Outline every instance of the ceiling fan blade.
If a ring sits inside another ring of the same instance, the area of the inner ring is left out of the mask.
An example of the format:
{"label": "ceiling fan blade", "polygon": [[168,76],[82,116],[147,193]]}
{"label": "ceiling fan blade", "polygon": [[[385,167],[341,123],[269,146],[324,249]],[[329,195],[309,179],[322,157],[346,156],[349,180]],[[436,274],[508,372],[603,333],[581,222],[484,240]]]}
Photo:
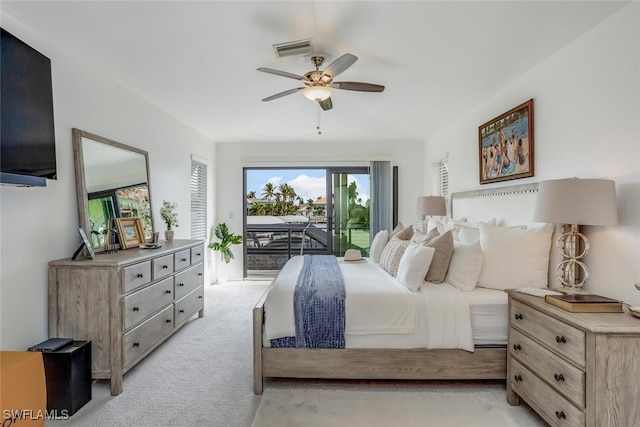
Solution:
{"label": "ceiling fan blade", "polygon": [[334,78],[338,75],[343,72],[356,62],[358,59],[356,56],[349,53],[346,53],[332,62],[322,73],[322,77],[329,76],[330,78]]}
{"label": "ceiling fan blade", "polygon": [[273,95],[266,98],[262,99],[262,101],[269,101],[283,97],[297,92],[300,90],[304,89],[304,87],[298,87],[300,88],[296,88],[281,92]]}
{"label": "ceiling fan blade", "polygon": [[385,86],[381,85],[368,83],[358,82],[335,82],[330,85],[332,88],[339,89],[356,91],[371,92],[381,92],[385,90]]}
{"label": "ceiling fan blade", "polygon": [[283,71],[268,68],[260,67],[262,68],[257,68],[257,71],[259,71],[267,73],[299,80],[303,80],[304,78],[305,77],[301,76],[291,73]]}
{"label": "ceiling fan blade", "polygon": [[332,101],[330,97],[323,100],[318,100],[318,102],[321,108],[326,111],[332,109],[333,107]]}

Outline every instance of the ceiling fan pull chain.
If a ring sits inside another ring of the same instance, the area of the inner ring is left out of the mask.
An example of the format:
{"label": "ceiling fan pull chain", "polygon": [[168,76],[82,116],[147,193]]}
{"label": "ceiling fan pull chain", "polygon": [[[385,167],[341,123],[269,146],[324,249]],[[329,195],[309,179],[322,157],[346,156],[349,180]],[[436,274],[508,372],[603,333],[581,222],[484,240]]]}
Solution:
{"label": "ceiling fan pull chain", "polygon": [[321,109],[319,105],[317,105],[317,127],[316,125],[317,132],[320,136],[322,134],[320,126],[320,117]]}

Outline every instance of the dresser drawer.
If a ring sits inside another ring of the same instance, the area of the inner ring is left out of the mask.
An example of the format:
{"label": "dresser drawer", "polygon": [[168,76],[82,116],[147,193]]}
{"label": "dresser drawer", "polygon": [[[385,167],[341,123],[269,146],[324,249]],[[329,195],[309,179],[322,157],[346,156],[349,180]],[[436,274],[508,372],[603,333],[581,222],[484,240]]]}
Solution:
{"label": "dresser drawer", "polygon": [[149,260],[141,263],[136,264],[125,267],[122,270],[122,279],[123,287],[122,292],[125,293],[147,284],[151,282],[152,278],[151,271],[151,264]]}
{"label": "dresser drawer", "polygon": [[174,300],[173,293],[174,284],[172,276],[159,282],[142,289],[123,298],[123,321],[124,329],[127,330]]}
{"label": "dresser drawer", "polygon": [[130,331],[124,334],[123,339],[123,356],[125,369],[140,356],[142,355],[151,347],[164,336],[172,332],[173,326],[173,305],[169,305],[168,307]]}
{"label": "dresser drawer", "polygon": [[173,253],[169,255],[164,256],[151,260],[152,264],[153,280],[157,280],[163,277],[166,277],[174,272],[174,258]]}
{"label": "dresser drawer", "polygon": [[549,384],[575,404],[581,408],[585,408],[585,373],[553,353],[515,329],[511,327],[509,341],[511,355],[519,360],[533,372]]}
{"label": "dresser drawer", "polygon": [[509,380],[511,384],[512,390],[522,397],[552,426],[583,427],[586,423],[586,418],[584,412],[572,404],[529,370],[523,366],[516,360],[511,359],[511,376]]}
{"label": "dresser drawer", "polygon": [[203,283],[203,278],[204,264],[201,263],[190,268],[175,275],[175,298],[178,299],[189,293]]}
{"label": "dresser drawer", "polygon": [[175,313],[174,311],[175,324],[178,325],[191,317],[194,313],[203,308],[204,296],[204,286],[202,285],[193,291],[179,300],[175,302]]}
{"label": "dresser drawer", "polygon": [[585,367],[585,334],[584,332],[521,303],[512,299],[510,317],[511,325],[522,331],[527,335],[553,351],[562,355],[573,361],[581,367]]}
{"label": "dresser drawer", "polygon": [[191,256],[191,251],[188,249],[174,253],[174,271],[178,271],[188,266],[192,263],[190,262]]}
{"label": "dresser drawer", "polygon": [[203,261],[204,259],[204,247],[205,246],[201,245],[190,249],[192,250],[191,251],[191,264],[193,265]]}

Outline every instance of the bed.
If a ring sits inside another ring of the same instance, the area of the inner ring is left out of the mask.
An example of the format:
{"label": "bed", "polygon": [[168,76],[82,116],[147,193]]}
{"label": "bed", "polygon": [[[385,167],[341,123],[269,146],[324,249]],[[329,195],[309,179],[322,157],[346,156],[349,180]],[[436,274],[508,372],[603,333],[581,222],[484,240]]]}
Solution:
{"label": "bed", "polygon": [[[368,303],[377,308],[369,311],[394,320],[396,330],[385,333],[379,324],[376,330],[374,318],[363,312],[360,324],[355,321],[347,322],[344,348],[278,348],[271,345],[273,337],[290,335],[292,312],[290,300],[293,290],[289,276],[297,276],[302,260],[292,258],[253,309],[254,373],[254,394],[262,394],[264,377],[348,379],[453,380],[506,379],[507,307],[507,294],[502,290],[477,286],[463,292],[446,281],[438,284],[424,283],[417,291],[403,292],[401,285],[397,295],[387,294],[388,305],[392,306],[403,298],[411,306],[415,306],[417,314],[402,315],[401,311],[387,313],[371,299]],[[470,220],[494,218],[494,225],[502,227],[500,233],[524,233],[522,224],[530,224],[537,186],[532,184],[452,194],[450,212],[453,218],[466,218],[466,224],[479,224]],[[434,330],[423,318],[428,301],[443,297],[458,301],[462,298],[468,308],[468,334],[464,321],[459,333],[446,328],[455,318],[445,318]],[[339,259],[345,280],[347,291],[352,287],[349,270],[369,274],[369,269],[378,268],[372,260],[366,260],[363,265],[349,265]],[[548,265],[558,259],[548,244],[543,278],[541,270],[525,273],[546,285],[553,276],[549,271]],[[491,266],[492,256],[508,256],[498,250],[492,255],[489,246],[483,261],[483,280],[502,280],[490,274],[484,266]],[[347,314],[358,310],[355,305],[347,299]],[[493,214],[497,202],[500,206],[501,218],[497,219]],[[406,318],[417,318],[413,331]],[[394,281],[393,276],[383,271],[380,277],[389,276],[383,280]],[[266,311],[272,313],[269,324],[265,324]],[[503,281],[502,288],[522,286],[509,286],[510,280]],[[287,306],[275,299],[279,293],[281,300],[289,301]],[[466,233],[478,233],[477,228],[470,227]],[[271,325],[277,316],[281,325]],[[448,333],[438,334],[441,327]],[[459,334],[452,338],[448,332]]]}

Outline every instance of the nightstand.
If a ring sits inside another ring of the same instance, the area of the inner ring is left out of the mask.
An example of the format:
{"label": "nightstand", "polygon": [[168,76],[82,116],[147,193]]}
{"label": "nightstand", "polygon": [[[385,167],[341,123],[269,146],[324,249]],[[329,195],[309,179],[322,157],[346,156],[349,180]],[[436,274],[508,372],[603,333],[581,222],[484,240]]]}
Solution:
{"label": "nightstand", "polygon": [[623,427],[637,425],[640,415],[640,322],[627,312],[623,313],[571,313],[546,303],[543,298],[522,294],[509,289],[509,330],[507,368],[507,402],[512,405],[518,405],[521,398],[552,426],[618,426]]}

